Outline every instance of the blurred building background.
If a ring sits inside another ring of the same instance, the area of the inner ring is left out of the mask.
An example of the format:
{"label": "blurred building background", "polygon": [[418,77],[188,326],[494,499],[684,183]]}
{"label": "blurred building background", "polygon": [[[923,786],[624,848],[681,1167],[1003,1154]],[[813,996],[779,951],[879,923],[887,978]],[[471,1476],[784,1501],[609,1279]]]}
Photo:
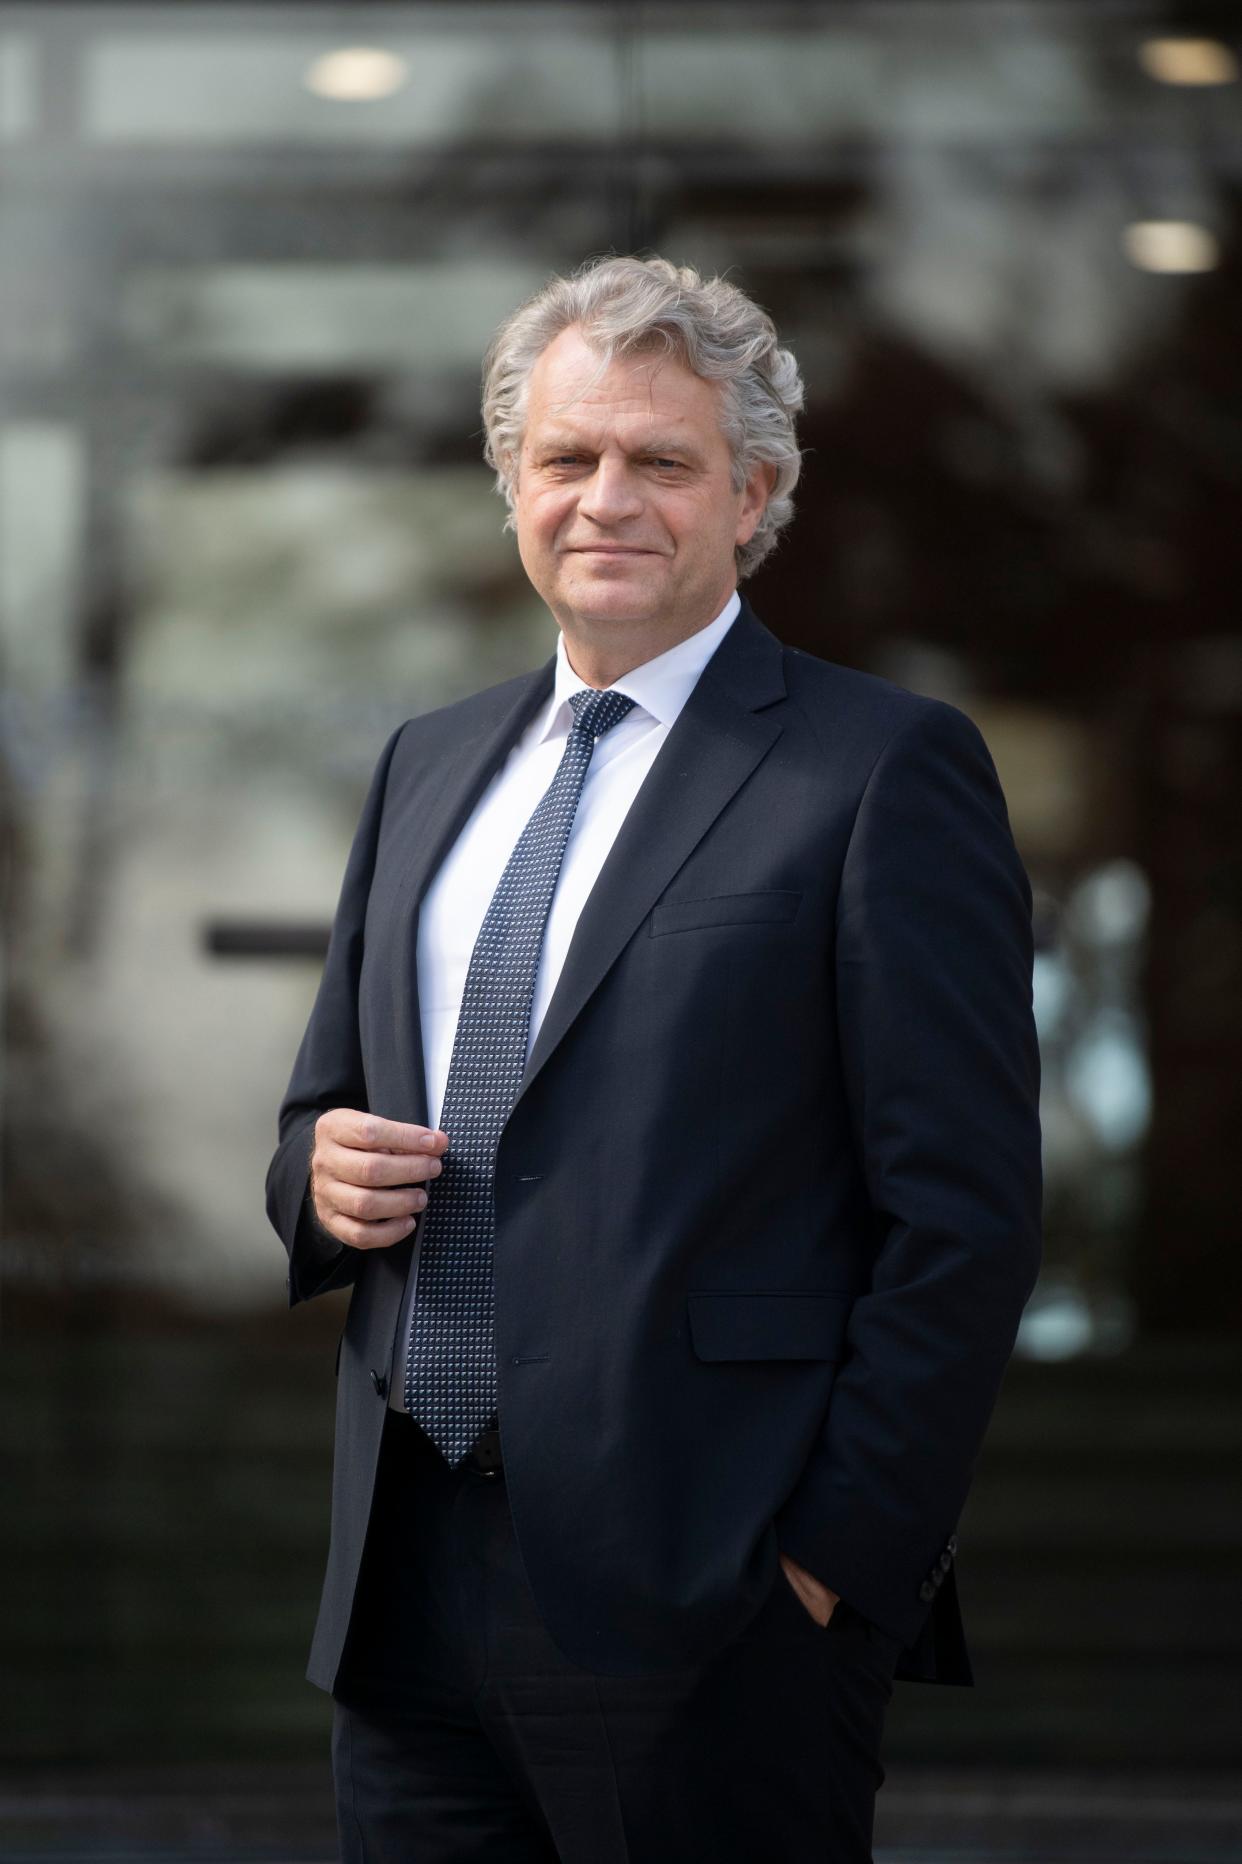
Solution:
{"label": "blurred building background", "polygon": [[331,1856],[324,1699],[301,1680],[326,1541],[333,1356],[343,1296],[286,1314],[283,1255],[261,1208],[276,1108],[308,1009],[350,834],[374,758],[396,722],[546,659],[556,630],[527,585],[480,453],[479,357],[498,319],[550,273],[604,250],[653,250],[734,276],[771,309],[807,374],[806,465],[793,532],[747,593],[784,640],[950,699],[976,717],[994,751],[1037,898],[1047,1186],[1047,1259],[962,1525],[959,1577],[979,1687],[897,1691],[879,1829],[887,1857],[1224,1859],[1242,1822],[1242,1277],[1237,1140],[1242,1047],[1242,15],[1237,7],[1122,0],[835,0],[834,4],[57,5],[0,5],[0,1352],[3,1386],[1,1853]]}

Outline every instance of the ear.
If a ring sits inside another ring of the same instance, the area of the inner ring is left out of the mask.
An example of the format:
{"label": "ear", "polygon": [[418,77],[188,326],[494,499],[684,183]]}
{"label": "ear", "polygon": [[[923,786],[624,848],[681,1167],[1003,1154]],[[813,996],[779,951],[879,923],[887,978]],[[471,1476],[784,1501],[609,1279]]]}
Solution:
{"label": "ear", "polygon": [[763,515],[776,484],[777,468],[773,462],[761,462],[752,468],[743,491],[735,535],[735,547],[740,547],[749,542]]}

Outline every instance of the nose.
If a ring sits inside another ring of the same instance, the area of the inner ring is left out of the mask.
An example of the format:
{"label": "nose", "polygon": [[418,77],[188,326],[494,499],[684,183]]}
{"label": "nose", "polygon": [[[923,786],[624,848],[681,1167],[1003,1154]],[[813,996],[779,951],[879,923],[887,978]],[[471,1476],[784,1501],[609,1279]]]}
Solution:
{"label": "nose", "polygon": [[578,506],[580,514],[600,525],[614,525],[624,519],[638,515],[642,508],[640,492],[626,462],[604,458],[599,460],[591,477],[580,496]]}

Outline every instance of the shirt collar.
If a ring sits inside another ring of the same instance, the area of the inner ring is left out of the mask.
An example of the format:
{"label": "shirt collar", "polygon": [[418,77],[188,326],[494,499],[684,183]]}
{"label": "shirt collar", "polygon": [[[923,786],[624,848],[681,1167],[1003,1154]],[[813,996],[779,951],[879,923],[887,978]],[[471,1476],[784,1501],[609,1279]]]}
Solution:
{"label": "shirt collar", "polygon": [[[621,676],[611,687],[634,700],[636,710],[642,710],[661,724],[673,724],[707,664],[740,611],[740,597],[735,589],[721,612],[711,623],[656,657]],[[554,693],[538,742],[568,733],[573,717],[569,694],[585,689],[586,683],[575,673],[568,660],[563,633],[558,633]]]}

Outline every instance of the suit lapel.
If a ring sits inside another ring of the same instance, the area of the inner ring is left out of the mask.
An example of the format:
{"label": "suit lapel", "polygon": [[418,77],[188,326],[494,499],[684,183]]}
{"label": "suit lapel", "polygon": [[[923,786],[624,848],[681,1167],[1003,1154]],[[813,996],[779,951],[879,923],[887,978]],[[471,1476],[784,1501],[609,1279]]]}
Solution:
{"label": "suit lapel", "polygon": [[433,794],[424,801],[417,852],[405,874],[406,891],[416,909],[440,865],[489,782],[520,735],[553,691],[555,664],[554,658],[511,689],[493,713],[457,744],[450,762],[435,773]]}
{"label": "suit lapel", "polygon": [[396,1046],[405,1067],[406,1100],[414,1122],[425,1125],[428,1110],[418,988],[417,939],[419,908],[429,885],[490,780],[521,733],[553,691],[555,657],[537,671],[495,694],[495,705],[470,734],[459,741],[449,761],[434,772],[410,800],[411,823],[403,838],[412,852],[403,874],[396,915],[402,944],[390,979],[394,990],[391,1027],[408,1037]]}
{"label": "suit lapel", "polygon": [[770,750],[782,730],[775,720],[755,716],[759,709],[785,697],[780,642],[759,622],[743,599],[741,611],[691,693],[632,804],[579,919],[561,974],[528,1061],[518,1098],[525,1093],[640,924],[728,802]]}

